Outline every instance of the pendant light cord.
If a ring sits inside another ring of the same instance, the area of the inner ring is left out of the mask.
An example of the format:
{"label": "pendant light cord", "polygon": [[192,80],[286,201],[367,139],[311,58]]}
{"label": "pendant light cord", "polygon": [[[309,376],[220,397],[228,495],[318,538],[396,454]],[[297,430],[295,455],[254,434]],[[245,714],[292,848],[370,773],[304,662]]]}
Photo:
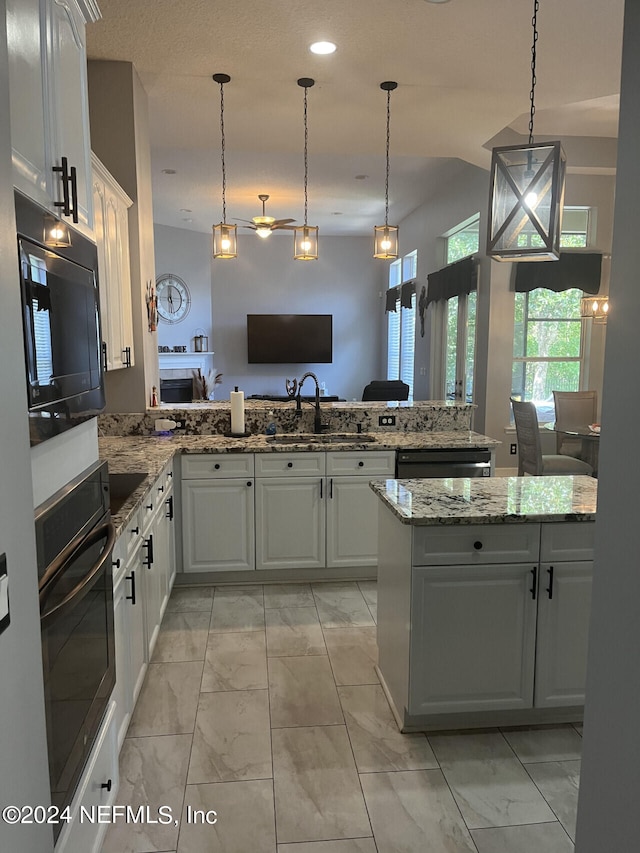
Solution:
{"label": "pendant light cord", "polygon": [[534,10],[532,19],[533,35],[533,41],[531,49],[531,79],[530,102],[529,139],[529,145],[532,145],[534,140],[533,133],[535,109],[534,99],[536,82],[536,59],[538,35],[537,26],[537,15],[539,8],[539,0],[534,0]]}
{"label": "pendant light cord", "polygon": [[225,140],[224,117],[224,84],[220,81],[220,119],[221,141],[221,156],[222,178],[222,222],[226,223],[226,179],[225,156]]}
{"label": "pendant light cord", "polygon": [[307,95],[308,89],[305,85],[304,90],[304,225],[307,226],[308,218],[308,126],[307,103]]}
{"label": "pendant light cord", "polygon": [[385,228],[388,224],[389,198],[389,163],[390,141],[390,106],[391,90],[387,89],[387,103],[386,136],[386,167],[385,190]]}

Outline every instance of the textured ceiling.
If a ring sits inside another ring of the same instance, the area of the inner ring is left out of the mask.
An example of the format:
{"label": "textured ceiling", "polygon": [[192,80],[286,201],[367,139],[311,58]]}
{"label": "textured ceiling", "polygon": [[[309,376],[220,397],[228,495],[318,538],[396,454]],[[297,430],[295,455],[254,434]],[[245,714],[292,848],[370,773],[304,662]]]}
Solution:
{"label": "textured ceiling", "polygon": [[[225,124],[227,148],[227,218],[250,218],[260,212],[258,193],[269,193],[268,214],[303,219],[303,91],[295,81],[306,75],[317,81],[309,91],[309,220],[325,234],[369,234],[373,225],[384,221],[384,171],[386,95],[378,85],[389,78],[400,84],[391,97],[390,221],[402,220],[457,169],[456,158],[486,168],[490,158],[490,141],[508,127],[526,135],[528,121],[532,0],[455,0],[442,4],[413,0],[157,0],[99,0],[103,20],[88,26],[88,58],[133,61],[149,97],[155,221],[204,232],[221,217],[219,89],[210,76],[219,71],[232,76],[225,88]],[[580,137],[616,137],[624,0],[540,0],[535,134]],[[335,41],[339,49],[331,56],[313,56],[307,45],[322,38]],[[600,163],[580,164],[597,172]],[[162,169],[176,169],[176,175],[163,175]]]}

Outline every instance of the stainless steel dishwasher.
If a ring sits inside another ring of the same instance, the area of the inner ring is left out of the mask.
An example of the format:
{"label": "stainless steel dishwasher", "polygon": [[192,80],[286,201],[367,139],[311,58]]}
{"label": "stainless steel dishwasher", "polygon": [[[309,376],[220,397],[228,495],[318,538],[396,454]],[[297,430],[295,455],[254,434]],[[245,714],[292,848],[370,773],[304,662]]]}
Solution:
{"label": "stainless steel dishwasher", "polygon": [[408,450],[398,451],[396,463],[396,478],[401,479],[405,478],[452,477],[491,477],[491,451],[486,448],[475,448],[473,449],[440,449]]}

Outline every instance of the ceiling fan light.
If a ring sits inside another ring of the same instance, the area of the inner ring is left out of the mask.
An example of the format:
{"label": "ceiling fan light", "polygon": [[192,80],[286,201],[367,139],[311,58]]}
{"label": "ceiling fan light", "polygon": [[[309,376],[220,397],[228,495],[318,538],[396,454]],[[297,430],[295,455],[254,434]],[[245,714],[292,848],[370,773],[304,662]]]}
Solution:
{"label": "ceiling fan light", "polygon": [[294,228],[294,260],[318,260],[318,238],[319,230],[318,226],[311,226],[305,225]]}
{"label": "ceiling fan light", "polygon": [[213,226],[213,255],[214,259],[232,259],[237,257],[237,226],[225,223],[220,223]]}
{"label": "ceiling fan light", "polygon": [[374,227],[374,258],[379,259],[396,259],[398,256],[398,245],[399,227],[386,224]]}
{"label": "ceiling fan light", "polygon": [[256,228],[256,232],[258,236],[264,239],[268,238],[271,234],[272,230],[270,226],[258,225]]}

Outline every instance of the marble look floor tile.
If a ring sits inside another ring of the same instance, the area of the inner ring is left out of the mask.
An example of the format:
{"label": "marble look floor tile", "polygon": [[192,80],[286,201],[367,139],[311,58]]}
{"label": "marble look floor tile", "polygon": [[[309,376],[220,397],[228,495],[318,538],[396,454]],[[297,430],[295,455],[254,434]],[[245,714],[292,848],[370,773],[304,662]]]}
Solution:
{"label": "marble look floor tile", "polygon": [[179,663],[152,663],[148,667],[144,683],[137,702],[128,731],[129,737],[170,734],[193,733],[203,666],[203,662],[181,662]]}
{"label": "marble look floor tile", "polygon": [[361,774],[360,779],[372,825],[378,853],[416,853],[421,850],[430,853],[476,853],[475,848],[442,773],[438,770],[422,770],[385,773]]}
{"label": "marble look floor tile", "polygon": [[214,587],[206,587],[182,588],[174,587],[167,604],[166,612],[197,611],[206,611],[210,613],[212,608]]}
{"label": "marble look floor tile", "polygon": [[370,836],[371,830],[345,726],[322,726],[278,729],[272,731],[277,838],[279,843],[311,841]]}
{"label": "marble look floor tile", "polygon": [[264,779],[272,776],[269,704],[267,690],[201,693],[198,706],[188,776],[188,784]]}
{"label": "marble look floor tile", "polygon": [[165,613],[152,658],[153,662],[200,661],[204,659],[209,632],[210,613],[193,611]]}
{"label": "marble look floor tile", "polygon": [[307,655],[326,655],[326,649],[322,631],[315,606],[311,607],[293,607],[265,610],[266,624],[267,653],[269,657]]}
{"label": "marble look floor tile", "polygon": [[282,584],[265,584],[264,589],[264,604],[266,609],[276,609],[292,607],[300,607],[315,606],[315,602],[310,584],[296,583],[286,583]]}
{"label": "marble look floor tile", "polygon": [[[177,853],[248,853],[275,853],[275,837],[273,791],[272,779],[250,781],[195,785],[187,785]],[[213,809],[217,814],[217,821],[213,826],[199,822],[188,822],[187,808],[207,812]]]}
{"label": "marble look floor tile", "polygon": [[363,685],[337,688],[342,706],[349,736],[359,773],[400,770],[413,770],[438,768],[438,763],[424,734],[403,734],[399,731],[382,688],[378,685]]}
{"label": "marble look floor tile", "polygon": [[321,623],[324,628],[338,628],[371,626],[375,624],[364,598],[355,582],[341,582],[339,583],[322,583],[312,584],[312,588]]}
{"label": "marble look floor tile", "polygon": [[368,581],[358,581],[357,584],[365,600],[368,605],[377,605],[377,581],[370,580]]}
{"label": "marble look floor tile", "polygon": [[211,615],[210,632],[236,632],[264,630],[264,604],[262,586],[248,586],[246,587],[216,587]]}
{"label": "marble look floor tile", "polygon": [[325,641],[336,683],[340,685],[373,684],[379,684],[379,680],[374,668],[378,661],[378,651],[376,639],[377,631],[375,627],[328,629],[324,634]]}
{"label": "marble look floor tile", "polygon": [[555,816],[500,733],[496,732],[432,735],[428,738],[467,825],[470,829],[497,826],[502,826],[553,821]]}
{"label": "marble look floor tile", "polygon": [[[151,814],[156,814],[159,806],[169,806],[176,819],[181,811],[191,746],[191,735],[174,735],[170,736],[135,738],[125,738],[120,756],[120,782],[116,804],[136,808],[141,806],[149,808]],[[121,819],[109,826],[102,849],[103,853],[140,853],[148,851],[164,851],[176,847],[179,828],[172,824],[140,823],[134,826]]]}
{"label": "marble look floor tile", "polygon": [[327,656],[293,657],[270,658],[268,662],[271,711],[271,724],[273,728],[292,726],[326,726],[345,723],[335,684]]}
{"label": "marble look floor tile", "polygon": [[522,763],[547,762],[552,761],[579,760],[581,756],[582,738],[570,724],[560,726],[548,726],[512,729],[502,729],[502,733]]}
{"label": "marble look floor tile", "polygon": [[277,853],[377,853],[374,839],[372,838],[361,838],[327,841],[307,842],[287,844],[278,844]]}
{"label": "marble look floor tile", "polygon": [[246,632],[210,633],[206,650],[201,689],[204,692],[257,689],[264,689],[268,687],[265,632],[261,631]]}
{"label": "marble look floor tile", "polygon": [[573,853],[574,846],[559,822],[530,825],[472,830],[471,834],[479,853]]}
{"label": "marble look floor tile", "polygon": [[562,761],[527,765],[527,771],[553,810],[571,838],[575,840],[575,832],[581,761]]}

